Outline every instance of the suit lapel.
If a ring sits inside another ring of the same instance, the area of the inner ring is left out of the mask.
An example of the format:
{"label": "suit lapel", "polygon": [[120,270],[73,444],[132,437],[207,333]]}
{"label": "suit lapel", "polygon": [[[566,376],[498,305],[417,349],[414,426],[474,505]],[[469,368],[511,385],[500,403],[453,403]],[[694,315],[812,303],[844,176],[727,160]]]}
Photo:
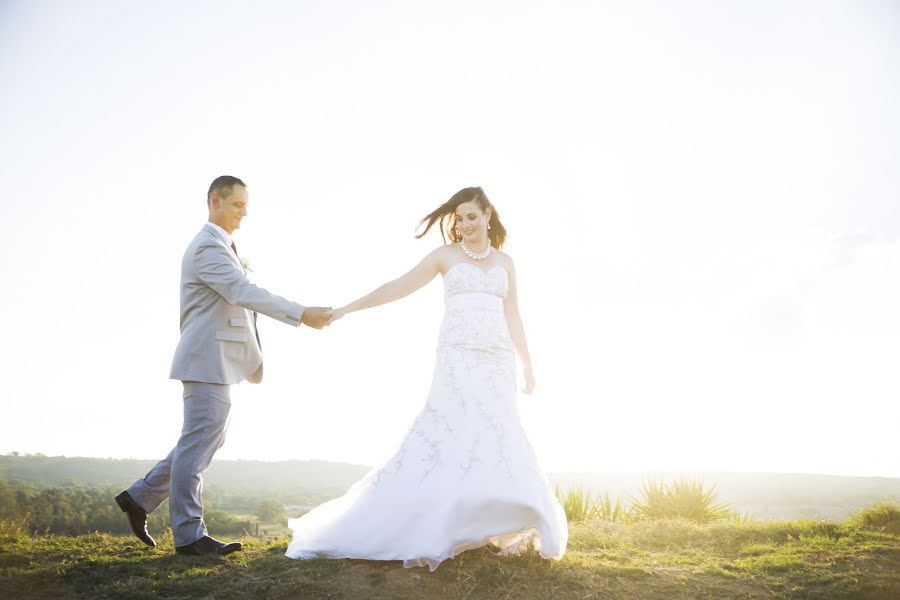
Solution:
{"label": "suit lapel", "polygon": [[227,249],[231,256],[233,261],[244,274],[246,272],[243,267],[243,263],[232,247],[232,242],[226,239],[222,234],[222,233],[208,223],[205,223],[201,230],[205,231],[211,235],[217,240]]}

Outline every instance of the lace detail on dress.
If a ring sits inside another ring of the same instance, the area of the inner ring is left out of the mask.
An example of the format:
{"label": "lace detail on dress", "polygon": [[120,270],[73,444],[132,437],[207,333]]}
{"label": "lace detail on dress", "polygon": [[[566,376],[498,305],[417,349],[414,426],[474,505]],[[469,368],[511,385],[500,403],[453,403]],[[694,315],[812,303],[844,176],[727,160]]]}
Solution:
{"label": "lace detail on dress", "polygon": [[473,292],[487,292],[502,298],[506,297],[508,286],[508,274],[505,268],[498,265],[486,271],[479,267],[466,262],[459,262],[448,269],[444,277],[445,289],[445,299],[457,294]]}

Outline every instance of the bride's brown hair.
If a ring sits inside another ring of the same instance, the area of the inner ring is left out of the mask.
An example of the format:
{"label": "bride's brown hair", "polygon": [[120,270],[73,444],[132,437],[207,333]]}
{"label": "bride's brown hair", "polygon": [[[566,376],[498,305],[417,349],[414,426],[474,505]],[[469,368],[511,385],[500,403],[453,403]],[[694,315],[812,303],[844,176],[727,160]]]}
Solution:
{"label": "bride's brown hair", "polygon": [[457,192],[446,202],[426,216],[418,223],[417,231],[424,223],[425,227],[423,232],[415,236],[418,240],[426,235],[435,223],[439,223],[439,229],[445,244],[449,238],[451,243],[459,242],[462,238],[456,227],[457,223],[456,210],[460,204],[472,201],[484,212],[490,207],[491,215],[488,224],[490,228],[487,232],[490,244],[499,251],[507,239],[507,232],[500,219],[498,212],[489,200],[481,187],[467,187]]}

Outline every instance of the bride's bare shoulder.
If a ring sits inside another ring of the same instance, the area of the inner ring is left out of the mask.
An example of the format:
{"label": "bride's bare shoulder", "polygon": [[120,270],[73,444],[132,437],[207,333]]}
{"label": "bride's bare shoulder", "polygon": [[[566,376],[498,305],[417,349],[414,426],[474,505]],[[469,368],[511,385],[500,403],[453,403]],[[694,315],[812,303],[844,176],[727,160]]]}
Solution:
{"label": "bride's bare shoulder", "polygon": [[430,256],[442,262],[446,261],[446,260],[456,256],[458,252],[457,244],[445,244],[435,248],[429,255]]}
{"label": "bride's bare shoulder", "polygon": [[508,270],[512,270],[514,267],[514,263],[511,255],[499,250],[495,250],[496,254],[500,257],[501,263]]}
{"label": "bride's bare shoulder", "polygon": [[438,268],[438,270],[442,272],[458,258],[458,251],[457,244],[445,244],[437,247],[429,253],[426,259],[432,261]]}

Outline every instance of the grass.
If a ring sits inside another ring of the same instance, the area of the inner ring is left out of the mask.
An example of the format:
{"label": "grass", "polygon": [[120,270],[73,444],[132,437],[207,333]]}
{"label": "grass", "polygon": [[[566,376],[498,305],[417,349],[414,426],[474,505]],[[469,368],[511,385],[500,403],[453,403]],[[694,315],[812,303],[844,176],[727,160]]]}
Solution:
{"label": "grass", "polygon": [[859,528],[896,534],[900,534],[900,506],[891,502],[882,501],[854,513],[849,521]]}
{"label": "grass", "polygon": [[738,522],[750,520],[749,516],[739,514],[731,510],[729,504],[716,504],[717,495],[714,486],[707,488],[701,481],[683,478],[669,483],[658,481],[647,481],[642,485],[639,498],[629,497],[630,507],[619,497],[614,503],[607,494],[595,497],[590,492],[578,487],[562,491],[558,485],[555,489],[555,495],[565,511],[567,519],[570,523],[594,519],[600,519],[620,523],[659,519],[684,518],[701,524],[727,520]]}
{"label": "grass", "polygon": [[570,489],[564,492],[557,486],[554,491],[558,500],[563,507],[568,521],[571,523],[594,519],[601,519],[613,522],[625,522],[631,518],[620,498],[613,502],[607,494],[595,498],[587,491],[580,488]]}
{"label": "grass", "polygon": [[546,561],[533,552],[521,556],[497,558],[485,550],[468,551],[445,563],[433,574],[422,568],[404,569],[399,562],[344,560],[291,561],[283,557],[288,538],[246,540],[245,551],[222,558],[175,556],[170,532],[160,537],[160,547],[150,550],[134,539],[101,534],[78,536],[27,536],[13,523],[0,523],[0,598],[147,600],[182,599],[345,599],[446,598],[476,600],[531,599],[679,600],[720,599],[853,599],[894,600],[900,597],[900,534],[889,532],[881,522],[893,513],[877,505],[843,523],[809,521],[696,523],[686,519],[617,523],[601,518],[571,524],[569,549],[562,561]]}

